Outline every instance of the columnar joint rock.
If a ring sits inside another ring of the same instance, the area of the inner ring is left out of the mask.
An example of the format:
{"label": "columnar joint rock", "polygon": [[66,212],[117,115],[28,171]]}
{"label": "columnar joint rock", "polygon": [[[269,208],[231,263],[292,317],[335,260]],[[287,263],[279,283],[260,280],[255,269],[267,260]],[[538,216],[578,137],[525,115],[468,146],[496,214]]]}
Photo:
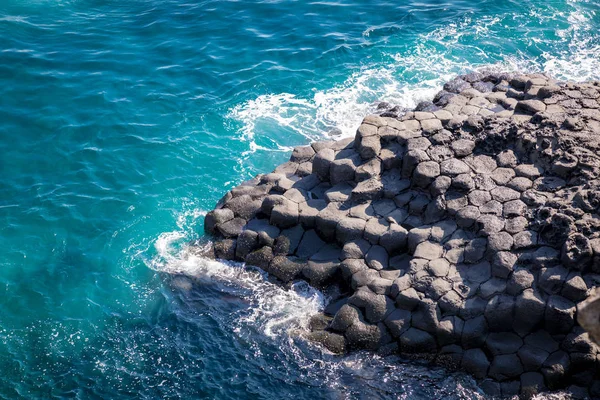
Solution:
{"label": "columnar joint rock", "polygon": [[562,388],[600,398],[599,349],[577,320],[578,312],[600,280],[600,84],[563,84],[543,75],[487,74],[474,73],[453,79],[432,101],[420,104],[414,111],[382,110],[382,114],[367,116],[352,139],[316,143],[295,149],[289,162],[230,191],[205,218],[205,230],[214,236],[214,257],[239,260],[261,268],[284,283],[302,278],[320,289],[338,285],[344,294],[324,311],[330,317],[307,336],[335,352],[366,349],[422,356],[450,368],[462,369],[481,381],[481,387],[494,396],[531,395],[541,391]]}

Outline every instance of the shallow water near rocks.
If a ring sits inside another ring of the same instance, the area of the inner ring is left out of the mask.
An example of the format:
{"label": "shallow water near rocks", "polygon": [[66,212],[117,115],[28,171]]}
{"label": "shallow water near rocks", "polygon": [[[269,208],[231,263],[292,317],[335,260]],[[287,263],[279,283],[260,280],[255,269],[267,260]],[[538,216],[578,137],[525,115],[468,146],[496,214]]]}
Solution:
{"label": "shallow water near rocks", "polygon": [[269,282],[259,271],[203,259],[190,253],[187,243],[203,236],[202,219],[227,189],[288,159],[292,146],[336,136],[350,136],[378,99],[408,107],[433,96],[451,76],[479,68],[546,72],[565,80],[600,79],[600,8],[595,1],[479,1],[387,2],[382,1],[276,2],[182,1],[8,0],[0,4],[0,234],[0,398],[285,398],[466,398],[482,398],[471,378],[395,357],[382,358],[364,352],[338,357],[306,343],[298,336],[313,315],[325,306],[327,298],[302,282],[287,290]]}

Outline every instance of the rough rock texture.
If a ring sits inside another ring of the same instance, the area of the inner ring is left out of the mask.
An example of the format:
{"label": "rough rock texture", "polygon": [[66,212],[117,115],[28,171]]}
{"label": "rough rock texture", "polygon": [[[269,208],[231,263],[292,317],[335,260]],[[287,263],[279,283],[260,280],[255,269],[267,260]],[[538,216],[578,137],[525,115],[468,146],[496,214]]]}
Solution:
{"label": "rough rock texture", "polygon": [[564,388],[593,397],[600,396],[598,349],[577,321],[578,306],[600,282],[600,108],[600,83],[562,84],[542,75],[472,74],[454,79],[431,102],[400,115],[397,108],[365,118],[354,139],[317,143],[295,149],[289,162],[230,191],[205,218],[205,229],[215,237],[215,257],[242,260],[261,268],[284,282],[301,278],[318,287],[341,286],[347,295],[325,311],[334,318],[313,331],[312,338],[334,351],[369,349],[421,356],[451,368],[461,368],[480,380],[483,389],[498,397],[520,393],[526,397],[543,390]]}

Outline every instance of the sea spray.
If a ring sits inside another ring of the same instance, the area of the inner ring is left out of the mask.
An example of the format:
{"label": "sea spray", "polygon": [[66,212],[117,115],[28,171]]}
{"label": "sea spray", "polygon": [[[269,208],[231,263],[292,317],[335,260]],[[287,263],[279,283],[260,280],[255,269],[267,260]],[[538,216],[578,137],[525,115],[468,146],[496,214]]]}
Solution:
{"label": "sea spray", "polygon": [[[275,127],[292,132],[308,141],[336,139],[353,136],[365,115],[375,111],[380,101],[406,108],[414,108],[419,102],[430,99],[441,89],[443,84],[457,75],[475,71],[518,72],[527,73],[544,72],[558,79],[580,82],[600,78],[600,47],[598,34],[591,22],[597,13],[586,4],[570,1],[566,10],[555,7],[534,6],[522,13],[509,11],[494,15],[475,16],[470,12],[458,21],[419,35],[413,46],[395,45],[390,48],[403,47],[399,52],[383,49],[377,62],[367,61],[342,83],[326,89],[313,89],[311,97],[288,93],[265,94],[232,107],[227,114],[228,119],[240,122],[239,136],[249,143],[249,153],[268,149],[256,144],[256,137],[266,134]],[[532,46],[536,48],[537,57],[519,52],[515,53],[491,46],[490,37],[502,38],[506,36],[506,27],[523,20],[533,32],[539,20],[556,23],[555,33],[538,37],[515,33],[512,39],[522,47]],[[290,151],[290,146],[275,144],[278,151]],[[375,28],[370,28],[362,34],[370,38]],[[392,26],[384,29],[389,33]]]}
{"label": "sea spray", "polygon": [[[156,256],[152,259],[149,265],[154,270],[176,276],[175,285],[180,289],[191,290],[195,287],[209,286],[227,296],[235,296],[249,305],[248,312],[240,316],[236,324],[236,331],[240,332],[250,326],[264,334],[273,337],[296,329],[307,330],[310,317],[323,310],[328,303],[325,295],[304,282],[295,282],[287,289],[276,283],[270,282],[267,274],[255,268],[247,267],[241,263],[208,259],[200,255],[195,247],[187,246],[180,247],[185,235],[181,232],[167,232],[159,236],[155,243]],[[189,280],[180,277],[186,276]]]}

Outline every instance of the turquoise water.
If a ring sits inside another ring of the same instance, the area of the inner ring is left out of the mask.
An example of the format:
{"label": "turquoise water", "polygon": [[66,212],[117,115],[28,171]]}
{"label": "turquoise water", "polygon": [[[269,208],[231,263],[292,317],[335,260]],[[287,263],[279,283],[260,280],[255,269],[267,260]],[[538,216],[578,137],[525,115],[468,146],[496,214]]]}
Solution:
{"label": "turquoise water", "polygon": [[548,72],[559,78],[578,80],[600,78],[600,8],[594,1],[538,0],[521,1],[493,0],[373,1],[365,0],[299,1],[67,0],[5,0],[0,3],[0,353],[0,398],[266,398],[479,398],[478,389],[471,379],[395,358],[380,358],[363,352],[337,358],[304,342],[295,335],[326,302],[325,296],[300,283],[289,291],[273,285],[256,271],[204,260],[188,252],[187,242],[203,237],[202,217],[229,188],[258,173],[268,171],[288,157],[292,146],[335,135],[349,136],[378,99],[409,107],[432,96],[450,76],[478,68]]}

